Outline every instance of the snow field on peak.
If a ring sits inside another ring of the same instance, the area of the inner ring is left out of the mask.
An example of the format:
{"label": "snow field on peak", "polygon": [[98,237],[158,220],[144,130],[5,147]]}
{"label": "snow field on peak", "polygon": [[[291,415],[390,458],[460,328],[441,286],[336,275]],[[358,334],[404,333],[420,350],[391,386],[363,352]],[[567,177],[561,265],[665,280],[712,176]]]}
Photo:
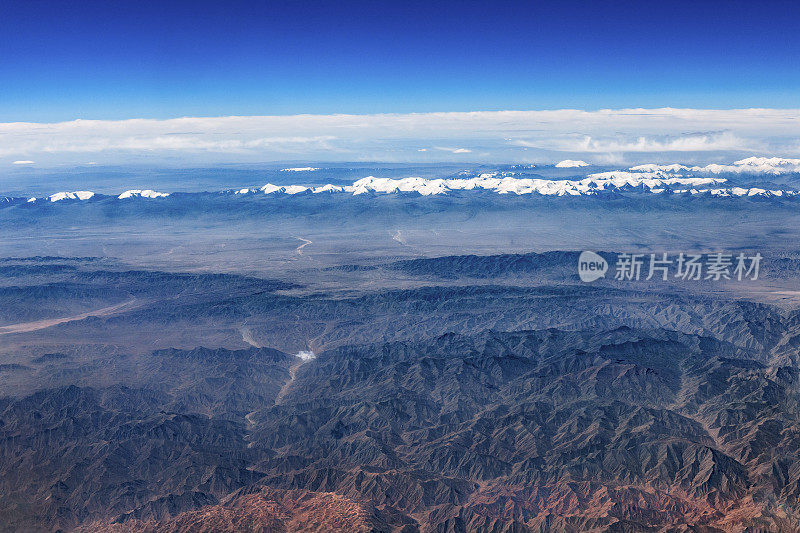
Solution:
{"label": "snow field on peak", "polygon": [[118,196],[119,199],[123,199],[136,197],[147,198],[155,198],[166,197],[170,195],[170,193],[164,193],[158,192],[151,190],[143,190],[136,189],[130,190],[124,192]]}

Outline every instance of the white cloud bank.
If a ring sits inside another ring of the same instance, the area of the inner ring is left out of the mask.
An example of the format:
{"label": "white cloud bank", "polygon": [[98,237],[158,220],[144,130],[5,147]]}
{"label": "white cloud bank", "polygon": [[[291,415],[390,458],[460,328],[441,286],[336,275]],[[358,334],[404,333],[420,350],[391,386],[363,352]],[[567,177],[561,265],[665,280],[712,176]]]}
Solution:
{"label": "white cloud bank", "polygon": [[[800,110],[757,109],[713,110],[664,108],[585,111],[571,110],[354,115],[318,115],[186,118],[162,120],[136,119],[118,121],[80,120],[58,123],[0,123],[0,158],[12,163],[35,160],[41,164],[79,164],[90,158],[104,164],[148,161],[178,164],[296,160],[317,161],[440,161],[444,157],[459,161],[554,163],[566,159],[596,163],[638,162],[666,159],[705,163],[728,159],[729,154],[755,153],[764,156],[800,156]],[[682,156],[651,157],[655,153],[676,153]],[[419,146],[433,146],[437,149],[424,151]]]}

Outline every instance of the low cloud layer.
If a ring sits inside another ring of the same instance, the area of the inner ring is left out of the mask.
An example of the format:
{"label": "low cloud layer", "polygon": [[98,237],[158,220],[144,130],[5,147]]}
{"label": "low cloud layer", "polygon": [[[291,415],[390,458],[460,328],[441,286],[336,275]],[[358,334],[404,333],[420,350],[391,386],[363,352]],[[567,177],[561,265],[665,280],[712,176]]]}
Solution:
{"label": "low cloud layer", "polygon": [[570,110],[360,115],[312,115],[245,117],[182,118],[165,120],[136,119],[120,121],[77,120],[59,123],[0,123],[0,164],[33,161],[47,165],[99,163],[110,164],[142,162],[187,165],[206,163],[285,161],[418,161],[555,162],[568,159],[597,163],[610,163],[670,160],[705,163],[729,159],[730,154],[800,156],[800,110],[751,109],[725,110],[667,109]]}

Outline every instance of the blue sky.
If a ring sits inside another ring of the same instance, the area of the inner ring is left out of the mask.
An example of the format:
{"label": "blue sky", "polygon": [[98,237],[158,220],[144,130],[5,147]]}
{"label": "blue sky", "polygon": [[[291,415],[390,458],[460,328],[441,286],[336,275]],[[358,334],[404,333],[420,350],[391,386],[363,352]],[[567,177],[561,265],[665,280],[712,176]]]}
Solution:
{"label": "blue sky", "polygon": [[673,107],[702,108],[800,108],[800,32],[796,31],[800,13],[798,2],[413,2],[287,2],[13,1],[5,2],[0,23],[0,122],[52,122],[76,119],[165,118],[187,116],[265,115],[354,113],[359,114],[518,109]]}

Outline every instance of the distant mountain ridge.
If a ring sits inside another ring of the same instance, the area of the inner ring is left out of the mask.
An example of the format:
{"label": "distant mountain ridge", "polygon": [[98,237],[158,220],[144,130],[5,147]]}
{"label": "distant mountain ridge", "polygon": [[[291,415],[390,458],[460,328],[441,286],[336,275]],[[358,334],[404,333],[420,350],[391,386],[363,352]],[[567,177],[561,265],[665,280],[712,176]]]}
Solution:
{"label": "distant mountain ridge", "polygon": [[[237,197],[257,193],[272,195],[335,194],[359,195],[371,193],[414,193],[424,196],[452,194],[458,191],[489,191],[499,194],[562,196],[579,196],[594,195],[610,191],[636,191],[656,194],[671,193],[728,197],[753,196],[796,196],[799,192],[794,188],[776,188],[768,183],[758,187],[746,184],[741,178],[745,176],[775,177],[789,175],[800,175],[800,159],[751,157],[726,165],[689,166],[678,164],[642,164],[625,169],[588,173],[584,171],[580,177],[545,177],[518,170],[501,170],[473,174],[469,172],[441,178],[417,177],[400,178],[367,176],[348,185],[326,184],[317,185],[268,183],[260,187],[231,189],[224,191]],[[148,189],[130,189],[114,195],[98,195],[89,190],[61,191],[42,197],[3,197],[1,204],[73,201],[86,201],[102,197],[113,197],[121,200],[144,199],[161,199],[169,197],[172,193]],[[552,168],[576,170],[588,166],[584,162],[565,161]],[[283,169],[302,174],[322,169],[310,167]]]}

